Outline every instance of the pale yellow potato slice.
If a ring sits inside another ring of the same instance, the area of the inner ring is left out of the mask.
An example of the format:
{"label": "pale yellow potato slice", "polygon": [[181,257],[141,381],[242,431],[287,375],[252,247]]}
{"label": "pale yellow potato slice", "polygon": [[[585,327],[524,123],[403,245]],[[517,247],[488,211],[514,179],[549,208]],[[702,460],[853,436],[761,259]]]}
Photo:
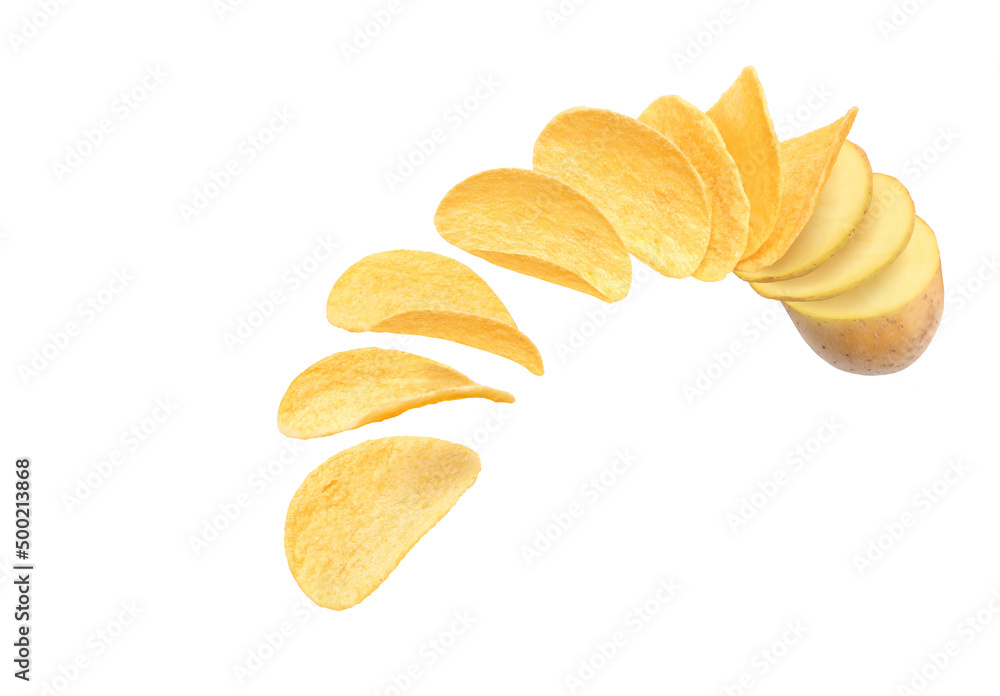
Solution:
{"label": "pale yellow potato slice", "polygon": [[820,196],[814,211],[805,227],[785,254],[773,264],[758,271],[739,271],[735,274],[746,281],[766,282],[797,277],[808,273],[826,261],[848,241],[863,219],[872,199],[873,187],[873,173],[866,153],[854,143],[846,142],[842,148],[829,178]]}
{"label": "pale yellow potato slice", "polygon": [[738,167],[742,183],[750,204],[749,234],[746,247],[742,255],[743,260],[752,256],[771,235],[779,214],[784,176],[784,167],[779,143],[769,111],[763,88],[753,67],[746,67],[734,83],[706,113],[716,125]]}
{"label": "pale yellow potato slice", "polygon": [[508,393],[480,385],[450,367],[423,357],[400,351],[375,348],[362,348],[334,354],[309,367],[292,381],[281,401],[278,414],[279,431],[286,436],[304,439],[327,436],[393,417],[411,409],[430,404],[465,398],[485,398],[497,402],[513,403],[514,397]]}
{"label": "pale yellow potato slice", "polygon": [[914,228],[916,216],[913,202],[906,188],[896,178],[876,173],[873,177],[873,197],[864,219],[847,243],[828,260],[810,273],[791,279],[772,282],[751,283],[751,287],[759,294],[770,299],[813,301],[831,298],[849,291],[870,279],[895,260],[907,245]]}
{"label": "pale yellow potato slice", "polygon": [[736,271],[755,271],[772,264],[781,258],[802,231],[812,214],[859,110],[855,107],[839,120],[822,128],[782,143],[781,150],[784,172],[780,210],[772,233],[754,254],[742,260],[737,266]]}
{"label": "pale yellow potato slice", "polygon": [[536,141],[533,154],[533,169],[562,181],[580,192],[607,217],[632,255],[667,277],[680,278],[689,276],[698,268],[708,249],[711,231],[711,210],[705,187],[693,165],[676,145],[658,132],[634,119],[611,111],[581,107],[562,112],[549,122]]}
{"label": "pale yellow potato slice", "polygon": [[308,475],[289,503],[285,524],[284,545],[289,569],[302,591],[319,606],[341,611],[359,603],[377,589],[424,534],[443,518],[476,479],[481,467],[478,454],[461,445],[426,437],[390,437],[362,443],[335,455]]}
{"label": "pale yellow potato slice", "polygon": [[445,256],[425,251],[395,250],[371,255],[357,262],[344,272],[332,288],[327,303],[327,318],[332,325],[354,332],[384,332],[440,338],[489,352],[517,362],[535,374],[543,374],[542,359],[536,346],[520,331],[504,305],[485,281],[464,264]]}
{"label": "pale yellow potato slice", "polygon": [[485,171],[472,176],[453,187],[440,203],[435,216],[435,226],[442,238],[461,249],[499,266],[594,296],[606,302],[615,302],[627,296],[631,282],[631,260],[620,237],[608,219],[580,192],[555,178],[530,170],[509,168]]}
{"label": "pale yellow potato slice", "polygon": [[894,373],[906,368],[919,358],[931,342],[943,315],[944,295],[940,257],[935,235],[924,221],[917,217],[915,228],[906,249],[886,268],[869,280],[847,293],[822,301],[785,303],[786,309],[800,333],[814,351],[837,369],[859,374],[874,375]]}
{"label": "pale yellow potato slice", "polygon": [[676,95],[661,97],[647,107],[637,120],[655,129],[676,144],[692,163],[706,187],[711,208],[711,237],[706,255],[692,275],[697,279],[710,282],[722,280],[733,270],[745,251],[749,232],[750,204],[743,187],[738,168],[715,124],[706,114]]}

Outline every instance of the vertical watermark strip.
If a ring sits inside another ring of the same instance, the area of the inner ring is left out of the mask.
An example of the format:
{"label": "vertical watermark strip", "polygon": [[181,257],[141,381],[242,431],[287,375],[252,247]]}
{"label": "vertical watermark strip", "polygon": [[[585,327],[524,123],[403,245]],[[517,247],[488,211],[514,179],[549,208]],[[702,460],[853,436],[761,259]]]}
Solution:
{"label": "vertical watermark strip", "polygon": [[26,682],[31,680],[32,656],[32,628],[31,617],[33,609],[32,596],[34,565],[31,561],[32,544],[31,533],[31,491],[31,461],[27,458],[15,459],[15,518],[14,545],[17,564],[12,567],[12,575],[16,598],[14,613],[15,629],[14,652],[15,678]]}

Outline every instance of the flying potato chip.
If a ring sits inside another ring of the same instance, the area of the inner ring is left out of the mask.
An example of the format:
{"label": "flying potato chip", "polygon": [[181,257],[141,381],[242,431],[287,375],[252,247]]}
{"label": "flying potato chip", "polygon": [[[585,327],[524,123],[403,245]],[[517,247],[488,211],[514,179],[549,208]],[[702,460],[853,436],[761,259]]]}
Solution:
{"label": "flying potato chip", "polygon": [[781,150],[784,169],[784,176],[780,210],[773,232],[756,253],[742,261],[736,268],[740,271],[756,271],[768,266],[780,259],[793,243],[807,223],[813,212],[854,122],[858,110],[855,106],[841,119],[824,127],[782,143]]}
{"label": "flying potato chip", "polygon": [[359,603],[377,589],[421,537],[443,518],[476,479],[481,467],[478,454],[461,445],[426,437],[390,437],[365,442],[335,455],[308,475],[292,498],[286,515],[284,543],[288,566],[297,584],[316,605],[342,611]]}
{"label": "flying potato chip", "polygon": [[783,168],[778,139],[769,113],[764,92],[754,68],[747,66],[732,85],[706,113],[716,125],[738,167],[743,185],[750,204],[750,228],[746,248],[741,258],[746,258],[755,253],[771,234],[780,210],[783,175]]}
{"label": "flying potato chip", "polygon": [[718,281],[726,277],[741,259],[746,247],[749,231],[750,204],[743,187],[738,168],[715,124],[706,114],[678,96],[664,96],[651,103],[640,116],[639,121],[655,129],[676,144],[689,159],[705,185],[711,207],[711,234],[708,251],[693,275],[697,279],[705,281]]}
{"label": "flying potato chip", "polygon": [[479,173],[456,185],[441,202],[435,217],[436,229],[445,240],[467,252],[505,268],[592,295],[606,302],[618,301],[627,295],[631,281],[631,260],[618,234],[604,215],[578,191],[556,179],[530,170],[507,168]]}
{"label": "flying potato chip", "polygon": [[512,403],[514,399],[511,394],[474,383],[464,375],[445,365],[423,357],[400,351],[375,348],[362,348],[333,354],[311,366],[294,379],[281,400],[278,415],[279,431],[286,436],[304,439],[327,436],[393,417],[413,408],[444,401],[468,398],[486,398],[496,402]]}
{"label": "flying potato chip", "polygon": [[464,264],[445,256],[423,251],[396,250],[373,254],[355,263],[337,280],[330,293],[327,304],[327,320],[335,326],[354,332],[374,331],[441,338],[489,352],[513,360],[537,375],[543,374],[542,360],[537,348],[517,327],[504,305],[484,280]]}
{"label": "flying potato chip", "polygon": [[711,231],[711,210],[704,184],[692,164],[676,145],[658,132],[634,119],[611,111],[580,107],[563,112],[550,121],[534,144],[533,169],[560,180],[581,192],[609,219],[630,253],[665,276],[679,278],[690,276],[699,266],[708,248]]}

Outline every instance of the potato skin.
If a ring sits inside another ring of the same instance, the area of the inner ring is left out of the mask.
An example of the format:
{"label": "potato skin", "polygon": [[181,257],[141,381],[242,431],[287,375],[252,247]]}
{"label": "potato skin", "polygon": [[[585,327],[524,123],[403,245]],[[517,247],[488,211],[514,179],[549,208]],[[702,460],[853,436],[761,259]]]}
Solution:
{"label": "potato skin", "polygon": [[943,278],[939,262],[938,271],[926,288],[907,304],[894,312],[880,316],[851,319],[825,319],[804,314],[785,305],[786,310],[802,337],[816,353],[834,367],[851,373],[865,375],[882,375],[898,372],[913,364],[928,347],[941,321],[944,305]]}

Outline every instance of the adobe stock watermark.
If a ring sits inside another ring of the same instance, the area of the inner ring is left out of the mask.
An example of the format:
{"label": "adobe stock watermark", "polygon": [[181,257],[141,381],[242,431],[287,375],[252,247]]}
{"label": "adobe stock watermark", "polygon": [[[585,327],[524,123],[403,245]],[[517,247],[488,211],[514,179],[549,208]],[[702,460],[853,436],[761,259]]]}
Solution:
{"label": "adobe stock watermark", "polygon": [[146,608],[135,600],[129,600],[121,603],[112,616],[106,623],[85,637],[82,647],[71,660],[57,665],[54,671],[56,674],[41,684],[39,693],[43,696],[60,696],[70,690],[94,665],[104,655],[123,638],[146,612]]}
{"label": "adobe stock watermark", "polygon": [[384,171],[383,177],[390,193],[394,193],[437,153],[442,146],[473,117],[478,110],[496,94],[502,84],[491,74],[479,76],[475,87],[464,96],[456,100],[444,110],[439,123],[424,135],[415,139],[409,150],[398,156],[395,165]]}
{"label": "adobe stock watermark", "polygon": [[556,30],[560,28],[574,16],[579,8],[587,4],[590,0],[557,0],[559,1],[546,9],[544,13],[544,17],[548,25],[550,30]]}
{"label": "adobe stock watermark", "polygon": [[494,403],[487,406],[486,414],[481,423],[459,439],[465,446],[476,451],[481,454],[494,437],[504,430],[514,416],[514,412],[508,403]]}
{"label": "adobe stock watermark", "polygon": [[786,659],[795,647],[799,645],[809,632],[807,628],[800,619],[794,619],[786,622],[780,635],[765,647],[753,654],[750,658],[748,668],[743,671],[734,682],[726,684],[722,687],[722,696],[744,696],[758,687],[762,680],[772,673],[775,668]]}
{"label": "adobe stock watermark", "polygon": [[31,43],[61,12],[64,7],[69,4],[70,0],[36,0],[37,9],[22,17],[16,29],[8,31],[7,37],[10,48],[16,54]]}
{"label": "adobe stock watermark", "polygon": [[961,281],[953,286],[946,294],[946,302],[940,327],[948,326],[953,320],[957,316],[979,297],[984,291],[1000,274],[1000,262],[996,254],[982,256],[978,267]]}
{"label": "adobe stock watermark", "polygon": [[299,632],[302,626],[308,623],[321,611],[320,607],[307,599],[294,601],[287,616],[271,629],[263,631],[255,641],[230,668],[237,685],[242,686],[254,676],[260,673],[288,644]]}
{"label": "adobe stock watermark", "polygon": [[246,0],[212,0],[212,8],[216,15],[217,19],[224,21],[234,12],[241,7],[245,5]]}
{"label": "adobe stock watermark", "polygon": [[412,660],[388,678],[388,684],[374,691],[375,696],[402,696],[424,677],[429,669],[439,663],[469,631],[477,623],[477,618],[467,610],[455,612],[447,627],[428,639],[418,647]]}
{"label": "adobe stock watermark", "polygon": [[241,489],[217,506],[216,510],[204,519],[197,532],[188,535],[188,546],[194,556],[199,557],[231,529],[289,468],[295,464],[306,450],[304,443],[294,440],[289,440],[268,460],[250,473]]}
{"label": "adobe stock watermark", "polygon": [[113,271],[100,289],[87,296],[76,305],[73,315],[55,329],[48,332],[41,342],[31,348],[30,357],[17,365],[17,371],[23,385],[27,386],[35,380],[76,342],[85,334],[87,329],[110,308],[117,298],[135,282],[135,278],[126,267]]}
{"label": "adobe stock watermark", "polygon": [[722,380],[748,352],[749,348],[758,343],[779,321],[779,313],[773,303],[768,303],[761,312],[747,320],[741,325],[739,338],[733,340],[725,349],[712,353],[709,362],[696,368],[694,378],[681,386],[681,390],[689,405],[693,405],[699,399],[704,396]]}
{"label": "adobe stock watermark", "polygon": [[941,475],[912,495],[909,506],[889,521],[883,524],[882,528],[867,540],[864,551],[853,555],[852,562],[859,576],[865,576],[908,536],[918,523],[944,501],[958,483],[965,479],[972,470],[972,466],[959,460],[950,460]]}
{"label": "adobe stock watermark", "polygon": [[960,139],[960,135],[952,125],[938,128],[933,139],[925,148],[905,161],[902,166],[903,174],[909,183],[914,183],[919,180],[937,164],[946,153],[950,151]]}
{"label": "adobe stock watermark", "polygon": [[930,687],[936,679],[958,659],[966,648],[975,642],[991,627],[1000,620],[1000,588],[993,590],[978,609],[962,618],[955,627],[955,635],[936,648],[928,651],[922,662],[912,669],[906,679],[898,683],[896,691],[899,696],[916,696]]}
{"label": "adobe stock watermark", "polygon": [[787,486],[811,463],[818,459],[827,446],[838,436],[845,427],[836,417],[824,417],[816,431],[785,454],[782,466],[776,469],[772,474],[756,483],[752,492],[742,497],[735,508],[726,515],[726,522],[734,534],[741,531],[747,526],[778,496],[779,492]]}
{"label": "adobe stock watermark", "polygon": [[15,577],[14,573],[12,557],[5,557],[0,563],[0,585],[10,581]]}
{"label": "adobe stock watermark", "polygon": [[270,116],[260,127],[240,141],[231,157],[220,168],[209,171],[204,181],[193,188],[191,198],[178,204],[178,211],[184,223],[191,225],[193,221],[201,215],[243,174],[264,154],[295,120],[296,116],[288,107],[283,106],[273,108]]}
{"label": "adobe stock watermark", "polygon": [[780,140],[786,140],[802,133],[807,125],[817,113],[832,100],[834,96],[833,92],[824,85],[813,85],[810,89],[807,97],[795,108],[777,117],[774,121],[775,130]]}
{"label": "adobe stock watermark", "polygon": [[367,18],[355,26],[351,32],[349,39],[342,40],[339,47],[343,58],[348,64],[352,63],[381,36],[387,31],[397,18],[409,5],[413,4],[413,0],[389,0],[381,7],[371,10]]}
{"label": "adobe stock watermark", "polygon": [[222,333],[222,341],[230,356],[247,343],[276,313],[278,309],[282,306],[308,282],[324,264],[333,258],[341,250],[341,244],[329,234],[316,236],[314,245],[307,253],[280,274],[278,283],[253,301],[250,309],[237,317],[233,325]]}
{"label": "adobe stock watermark", "polygon": [[666,578],[658,581],[652,594],[642,601],[632,606],[623,616],[620,627],[604,638],[595,642],[593,647],[587,654],[580,658],[573,670],[564,674],[564,682],[570,693],[575,695],[591,684],[608,665],[627,647],[634,636],[642,632],[663,610],[674,602],[680,591],[680,585],[672,578]]}
{"label": "adobe stock watermark", "polygon": [[106,113],[90,126],[84,128],[77,139],[66,147],[65,155],[51,161],[51,168],[58,182],[62,183],[70,175],[76,172],[119,128],[143,104],[162,86],[169,75],[161,66],[156,64],[147,66],[141,78],[130,87],[121,92],[112,100]]}
{"label": "adobe stock watermark", "polygon": [[643,265],[633,270],[632,282],[628,297],[621,301],[612,303],[603,303],[595,309],[589,310],[576,322],[569,327],[568,331],[562,339],[556,342],[554,349],[563,364],[567,363],[587,346],[591,340],[604,330],[610,319],[615,316],[628,299],[646,287],[653,276],[653,270]]}
{"label": "adobe stock watermark", "polygon": [[926,5],[929,0],[903,0],[899,2],[894,2],[891,6],[888,13],[877,20],[876,27],[884,40],[890,40]]}
{"label": "adobe stock watermark", "polygon": [[672,51],[671,57],[679,74],[695,64],[728,30],[751,5],[751,0],[729,0],[718,9],[714,15],[702,21],[701,25],[687,36],[682,49]]}
{"label": "adobe stock watermark", "polygon": [[640,460],[626,448],[616,451],[611,462],[598,472],[590,477],[578,487],[576,497],[562,509],[551,513],[545,523],[535,530],[531,540],[520,547],[520,553],[526,565],[530,567],[545,554],[572,529],[579,520],[613,488]]}
{"label": "adobe stock watermark", "polygon": [[72,515],[77,511],[119,470],[129,463],[130,459],[159,432],[178,410],[177,404],[169,397],[156,397],[152,406],[143,417],[122,431],[118,440],[119,446],[112,450],[101,459],[91,464],[87,472],[77,477],[73,483],[72,488],[61,495],[61,501],[66,513]]}

